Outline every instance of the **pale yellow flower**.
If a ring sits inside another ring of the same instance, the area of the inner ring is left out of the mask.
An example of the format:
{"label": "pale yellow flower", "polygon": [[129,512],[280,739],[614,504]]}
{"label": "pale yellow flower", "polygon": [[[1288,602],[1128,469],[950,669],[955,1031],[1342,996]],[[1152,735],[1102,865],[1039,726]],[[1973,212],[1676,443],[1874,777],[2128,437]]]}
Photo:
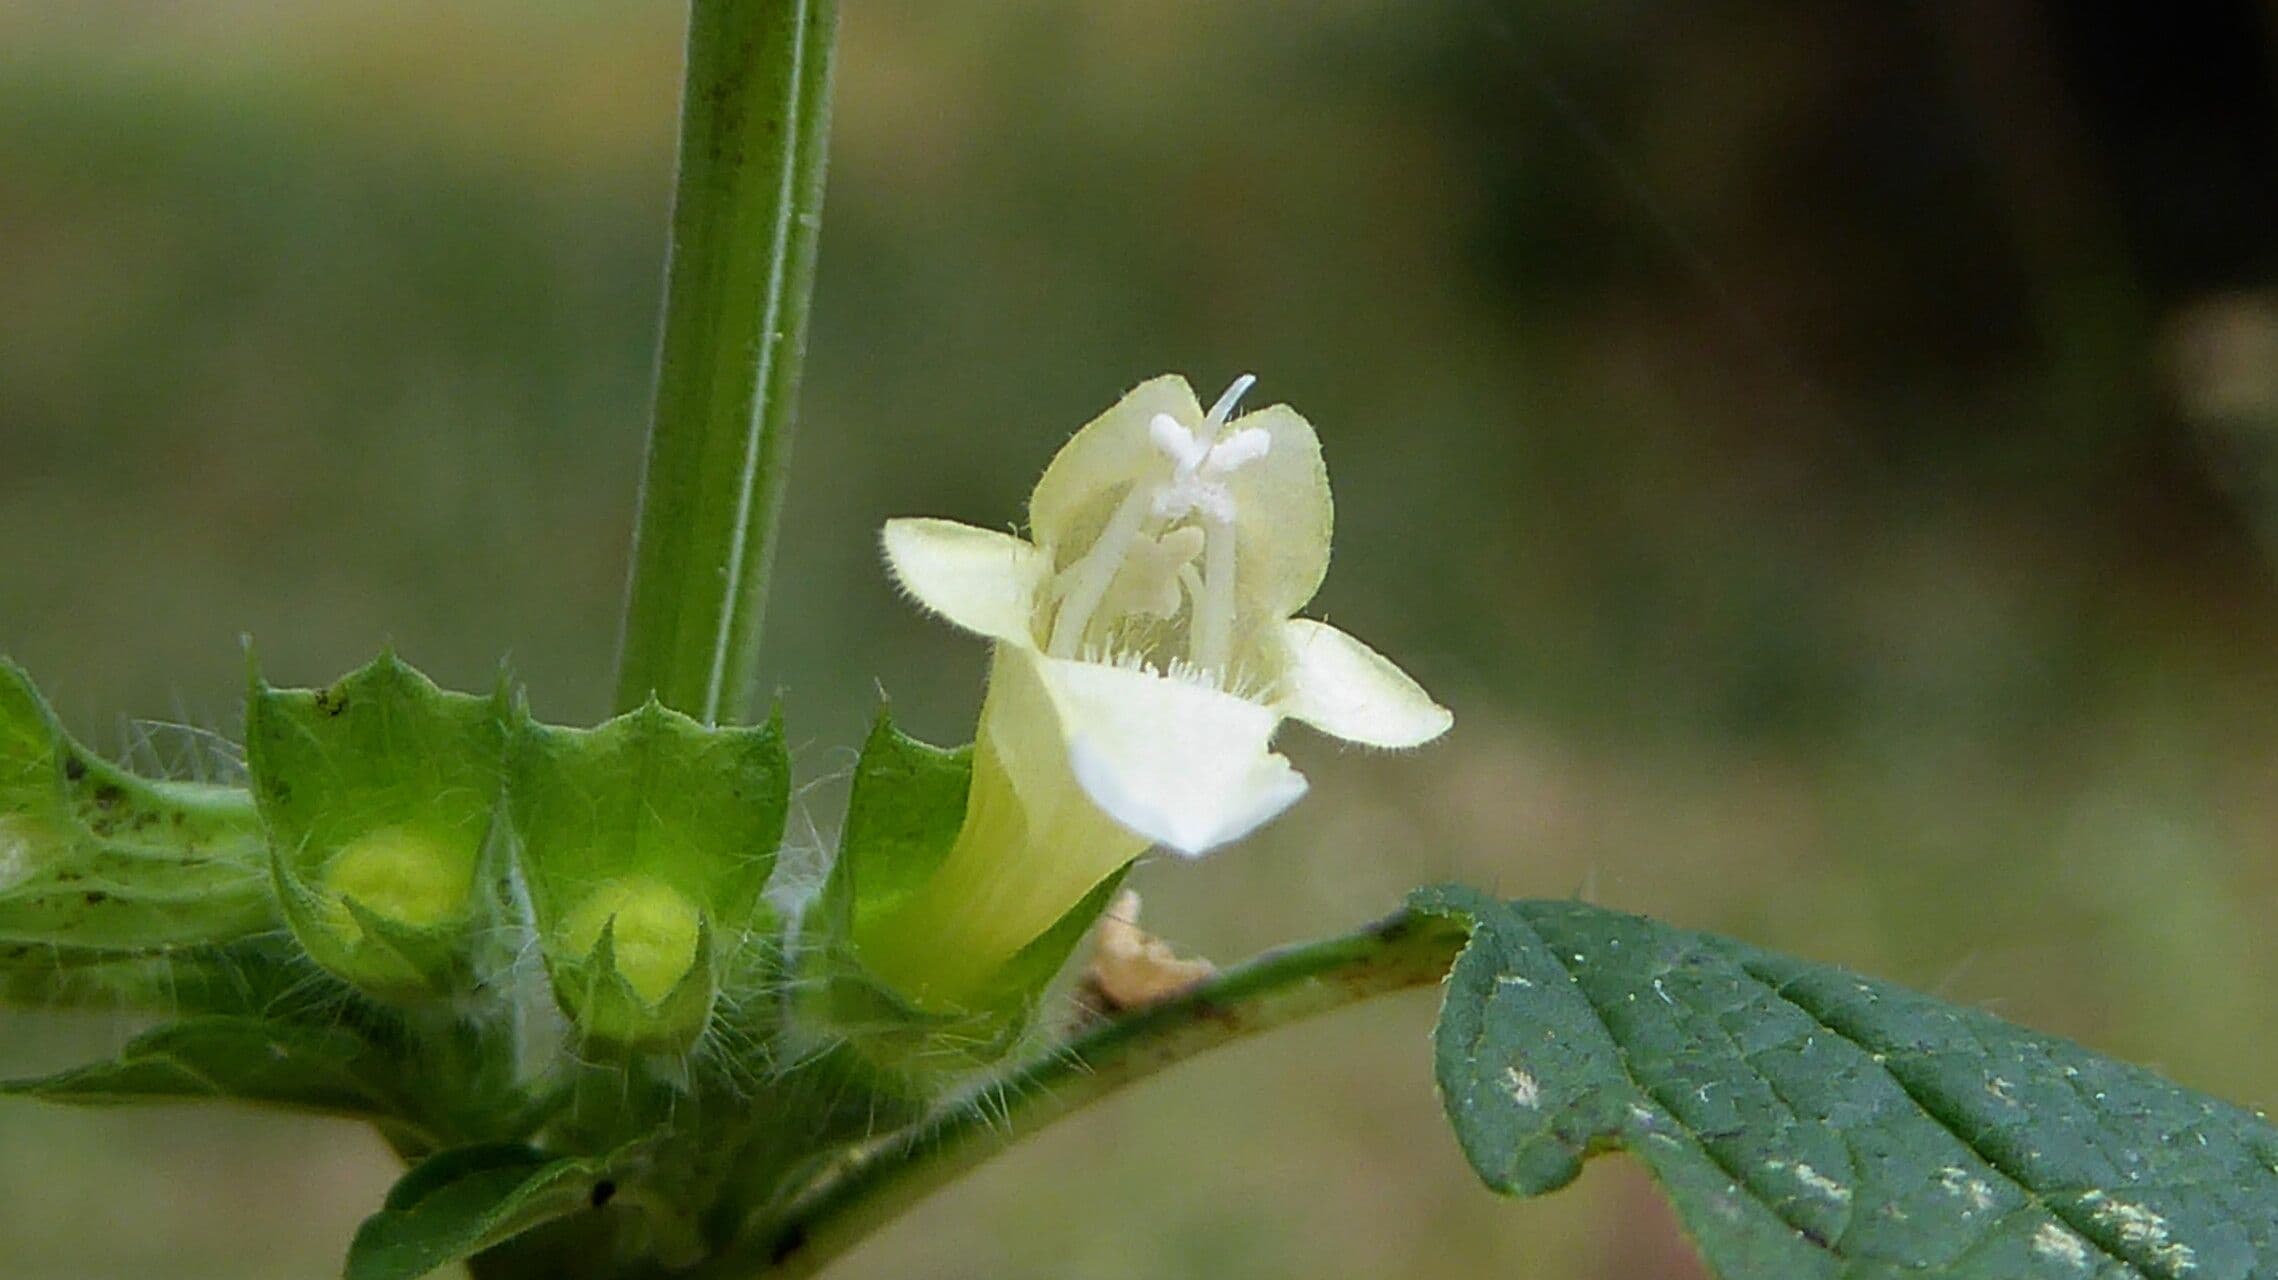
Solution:
{"label": "pale yellow flower", "polygon": [[929,610],[996,643],[964,830],[927,891],[857,941],[866,953],[901,953],[887,933],[906,929],[935,939],[924,958],[912,954],[904,986],[953,991],[1043,932],[1097,885],[1153,845],[1192,857],[1241,837],[1289,807],[1307,783],[1269,743],[1285,717],[1343,739],[1382,748],[1415,747],[1445,732],[1452,717],[1390,661],[1335,627],[1292,616],[1312,598],[1328,568],[1333,505],[1319,443],[1309,423],[1283,404],[1235,417],[1235,406],[1254,379],[1242,377],[1206,412],[1182,377],[1164,376],[1142,384],[1075,435],[1050,464],[1030,500],[1032,540],[937,519],[893,519],[883,531],[885,553],[897,582]]}

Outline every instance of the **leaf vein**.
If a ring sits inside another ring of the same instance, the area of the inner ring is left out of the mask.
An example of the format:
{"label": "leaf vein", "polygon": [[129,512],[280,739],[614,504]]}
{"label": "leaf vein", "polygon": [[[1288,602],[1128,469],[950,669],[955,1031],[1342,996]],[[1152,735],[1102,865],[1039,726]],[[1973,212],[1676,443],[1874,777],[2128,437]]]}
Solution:
{"label": "leaf vein", "polygon": [[[2121,1250],[2117,1234],[2092,1215],[2058,1205],[2028,1180],[2028,1175],[1972,1139],[1934,1103],[1951,1104],[1918,1087],[1886,1061],[1876,1061],[1879,1070],[1928,1118],[2044,1214],[2072,1230],[2109,1260],[2137,1276],[2157,1275],[2162,1280],[2183,1280],[2190,1264],[2148,1273]],[[1834,1018],[1792,993],[1793,984],[1765,976],[1743,956],[1730,956],[1733,962],[1777,999],[1804,1014],[1826,1030],[1862,1049],[1872,1062],[1895,1047],[1870,1040],[1843,1027]]]}

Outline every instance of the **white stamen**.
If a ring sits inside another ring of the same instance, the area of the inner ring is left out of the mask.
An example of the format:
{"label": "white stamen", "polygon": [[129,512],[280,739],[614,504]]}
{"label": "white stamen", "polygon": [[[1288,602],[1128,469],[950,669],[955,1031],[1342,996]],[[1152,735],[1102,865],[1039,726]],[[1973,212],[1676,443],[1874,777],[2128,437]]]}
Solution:
{"label": "white stamen", "polygon": [[1232,520],[1234,508],[1231,494],[1221,485],[1189,476],[1158,487],[1151,508],[1155,516],[1166,521],[1174,521],[1199,511],[1207,517],[1223,521]]}
{"label": "white stamen", "polygon": [[1210,446],[1169,414],[1159,412],[1150,419],[1148,428],[1150,436],[1159,451],[1171,460],[1177,474],[1191,475],[1209,454]]}
{"label": "white stamen", "polygon": [[[1112,592],[1116,616],[1131,612],[1167,619],[1176,609],[1180,587],[1192,602],[1186,659],[1196,668],[1223,677],[1231,661],[1235,615],[1235,499],[1227,477],[1271,452],[1272,435],[1256,426],[1224,434],[1224,428],[1256,378],[1246,373],[1234,380],[1195,429],[1164,412],[1149,417],[1146,430],[1155,449],[1170,463],[1171,476],[1163,482],[1134,485],[1084,556],[1057,575],[1050,590],[1060,599],[1045,649],[1052,656],[1066,658],[1085,652],[1105,638],[1088,639],[1093,622]],[[1142,538],[1160,539],[1149,551],[1153,557],[1123,591],[1117,591],[1118,579]],[[1162,530],[1192,515],[1200,526]],[[1198,551],[1205,562],[1199,572],[1190,561]]]}
{"label": "white stamen", "polygon": [[1271,434],[1259,428],[1247,428],[1205,445],[1199,444],[1199,433],[1191,433],[1167,415],[1156,415],[1150,422],[1150,434],[1160,451],[1172,461],[1173,473],[1169,482],[1157,488],[1153,501],[1153,514],[1164,521],[1176,520],[1198,511],[1209,519],[1224,523],[1234,520],[1234,500],[1224,481],[1231,473],[1271,452]]}
{"label": "white stamen", "polygon": [[1204,586],[1201,570],[1191,561],[1180,566],[1179,573],[1179,581],[1190,600],[1199,602]]}
{"label": "white stamen", "polygon": [[1271,445],[1271,436],[1263,429],[1253,427],[1243,429],[1216,442],[1201,461],[1199,468],[1202,473],[1213,478],[1222,477],[1267,454]]}
{"label": "white stamen", "polygon": [[1196,667],[1221,674],[1230,663],[1235,607],[1236,544],[1231,519],[1207,519],[1203,589],[1196,598],[1189,639],[1189,657]]}
{"label": "white stamen", "polygon": [[1078,562],[1062,572],[1068,584],[1054,621],[1046,650],[1054,657],[1073,657],[1088,625],[1146,519],[1150,505],[1147,485],[1134,485],[1090,549]]}

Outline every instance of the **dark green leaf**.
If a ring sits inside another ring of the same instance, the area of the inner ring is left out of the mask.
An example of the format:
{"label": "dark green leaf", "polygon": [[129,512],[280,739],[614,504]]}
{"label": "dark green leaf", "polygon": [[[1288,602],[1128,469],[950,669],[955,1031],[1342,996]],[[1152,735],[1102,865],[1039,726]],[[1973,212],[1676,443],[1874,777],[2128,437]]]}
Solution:
{"label": "dark green leaf", "polygon": [[346,1280],[415,1280],[529,1229],[592,1205],[595,1186],[603,1180],[604,1161],[580,1158],[555,1158],[519,1144],[489,1144],[443,1151],[409,1171],[390,1192],[381,1211],[364,1221],[353,1240],[346,1267]]}
{"label": "dark green leaf", "polygon": [[114,1060],[75,1068],[45,1077],[0,1083],[0,1092],[80,1104],[119,1104],[161,1101],[236,1100],[367,1118],[391,1118],[399,1109],[378,1080],[382,1066],[372,1045],[346,1028],[323,1030],[244,1017],[207,1015],[170,1023],[136,1037]]}
{"label": "dark green leaf", "polygon": [[1589,1153],[1620,1148],[1640,1156],[1661,1182],[1713,1270],[1733,1280],[1903,1276],[2003,1279],[2145,1276],[2195,1280],[2243,1280],[2278,1268],[2278,1131],[2254,1115],[2054,1038],[1847,973],[1579,903],[1500,903],[1466,889],[1423,891],[1418,909],[1470,917],[1477,930],[1450,977],[1436,1044],[1438,1078],[1449,1116],[1475,1169],[1495,1189],[1528,1196],[1566,1185]]}

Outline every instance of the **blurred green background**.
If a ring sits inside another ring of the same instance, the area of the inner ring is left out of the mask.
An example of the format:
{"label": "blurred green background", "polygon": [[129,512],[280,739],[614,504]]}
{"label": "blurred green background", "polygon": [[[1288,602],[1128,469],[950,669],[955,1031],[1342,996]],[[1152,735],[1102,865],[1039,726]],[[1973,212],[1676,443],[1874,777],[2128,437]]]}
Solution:
{"label": "blurred green background", "polygon": [[[1338,487],[1339,554],[1316,610],[1396,656],[1459,715],[1452,737],[1413,756],[1368,756],[1290,732],[1314,796],[1241,850],[1141,872],[1153,927],[1222,960],[1381,913],[1411,884],[1458,877],[1513,895],[1580,896],[1865,969],[2070,1036],[2252,1105],[2278,1102],[2278,953],[2265,942],[2278,884],[2278,8],[2264,0],[2143,7],[2132,17],[2034,0],[1794,0],[848,3],[824,265],[766,671],[784,693],[807,779],[801,838],[827,831],[877,687],[935,740],[969,733],[984,654],[895,600],[872,551],[882,517],[921,512],[1003,526],[1060,439],[1135,380],[1171,368],[1211,391],[1247,369],[1318,424]],[[605,712],[661,273],[682,14],[667,0],[0,0],[0,647],[30,667],[82,736],[115,747],[141,718],[232,727],[246,631],[278,680],[323,682],[390,640],[444,682],[476,687],[509,654],[543,716],[586,721]],[[1424,1050],[1432,997],[1416,993],[1194,1062],[1023,1146],[854,1255],[844,1276],[1695,1276],[1643,1180],[1608,1161],[1559,1198],[1513,1205],[1477,1188],[1438,1118]],[[12,1278],[323,1277],[395,1172],[377,1141],[351,1126],[230,1111],[79,1113],[0,1104],[0,1273]],[[0,1013],[0,1071],[52,1066],[116,1041],[120,1019]]]}

